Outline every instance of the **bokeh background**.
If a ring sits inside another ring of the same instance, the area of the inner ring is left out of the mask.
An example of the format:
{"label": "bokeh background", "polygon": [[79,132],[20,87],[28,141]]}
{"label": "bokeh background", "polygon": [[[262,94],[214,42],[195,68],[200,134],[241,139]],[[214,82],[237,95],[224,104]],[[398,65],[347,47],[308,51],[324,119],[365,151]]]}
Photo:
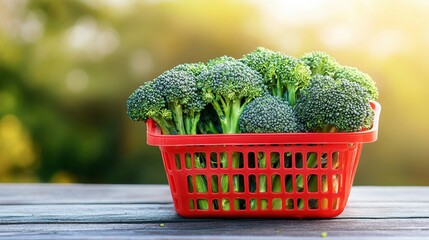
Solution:
{"label": "bokeh background", "polygon": [[335,57],[341,64],[355,66],[371,75],[379,87],[382,110],[378,141],[364,146],[354,185],[429,185],[429,153],[429,0],[369,0],[339,1],[329,0],[289,1],[274,0],[260,1],[203,1],[127,0],[81,1],[77,0],[47,1],[0,0],[0,182],[69,182],[92,183],[166,183],[159,150],[146,144],[144,123],[134,123],[127,118],[125,103],[130,93],[141,84],[156,77],[164,71],[180,63],[206,61],[217,56],[228,55],[238,58],[260,45],[298,57],[308,51],[323,50]]}

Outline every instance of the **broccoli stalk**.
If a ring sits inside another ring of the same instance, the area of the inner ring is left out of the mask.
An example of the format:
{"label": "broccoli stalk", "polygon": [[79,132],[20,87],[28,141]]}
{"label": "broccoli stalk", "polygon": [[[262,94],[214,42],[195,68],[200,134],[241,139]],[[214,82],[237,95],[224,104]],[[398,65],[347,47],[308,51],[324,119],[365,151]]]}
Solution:
{"label": "broccoli stalk", "polygon": [[[220,59],[213,60],[207,70],[203,72],[199,75],[197,84],[202,90],[202,96],[205,102],[212,106],[218,117],[222,133],[239,133],[239,129],[238,124],[240,116],[247,104],[253,99],[261,95],[265,90],[261,77],[258,73],[242,63],[229,57],[224,57]],[[221,188],[222,192],[229,192],[229,181],[227,175],[221,175]],[[240,158],[239,154],[234,152],[231,157],[231,168],[238,168]],[[220,154],[220,161],[221,165],[224,169],[228,167],[228,154]],[[234,176],[233,183],[233,191],[237,193],[240,189],[238,176]],[[230,204],[228,200],[222,199],[222,206],[224,210],[230,210]],[[239,209],[238,203],[235,203],[235,208]]]}
{"label": "broccoli stalk", "polygon": [[202,110],[200,121],[199,120],[198,127],[199,133],[206,134],[217,134],[222,132],[222,130],[220,124],[219,119],[215,110],[214,110],[212,105],[207,105],[203,111]]}

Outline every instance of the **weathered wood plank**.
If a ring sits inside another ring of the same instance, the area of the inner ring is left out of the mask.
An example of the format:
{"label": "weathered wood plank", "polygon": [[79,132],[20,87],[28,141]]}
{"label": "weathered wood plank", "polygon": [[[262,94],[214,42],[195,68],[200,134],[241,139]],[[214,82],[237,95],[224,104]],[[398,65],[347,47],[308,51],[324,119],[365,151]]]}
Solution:
{"label": "weathered wood plank", "polygon": [[0,184],[0,204],[52,204],[75,203],[84,203],[88,204],[95,203],[154,203],[152,202],[163,203],[172,202],[171,198],[170,191],[167,185],[140,185],[88,184]]}
{"label": "weathered wood plank", "polygon": [[371,219],[364,221],[353,219],[349,220],[339,219],[331,220],[226,220],[215,222],[203,220],[196,222],[166,222],[161,227],[159,223],[137,224],[43,224],[22,225],[20,224],[0,225],[0,235],[9,239],[38,239],[42,238],[69,239],[77,238],[94,239],[122,239],[135,238],[158,239],[267,239],[269,235],[271,239],[295,239],[299,238],[314,239],[320,239],[321,232],[327,232],[330,239],[372,239],[377,236],[392,239],[420,239],[429,237],[429,219],[390,219],[381,221],[376,219]]}
{"label": "weathered wood plank", "polygon": [[[72,205],[5,205],[0,208],[0,222],[5,224],[8,223],[63,223],[67,222],[74,223],[140,223],[163,222],[186,222],[199,221],[199,219],[185,219],[180,217],[176,214],[172,204],[103,204],[99,205],[95,204],[74,204]],[[404,204],[403,202],[393,203],[383,203],[379,202],[373,203],[367,202],[355,203],[351,202],[342,215],[336,217],[340,219],[386,219],[415,218],[424,218],[429,219],[429,203],[415,202],[411,202]],[[218,219],[214,219],[211,221],[218,221]]]}
{"label": "weathered wood plank", "polygon": [[429,187],[417,186],[382,186],[384,187],[376,186],[353,186],[351,192],[349,199],[353,202],[359,202],[363,201],[374,202],[406,202],[410,201],[417,202],[429,202]]}

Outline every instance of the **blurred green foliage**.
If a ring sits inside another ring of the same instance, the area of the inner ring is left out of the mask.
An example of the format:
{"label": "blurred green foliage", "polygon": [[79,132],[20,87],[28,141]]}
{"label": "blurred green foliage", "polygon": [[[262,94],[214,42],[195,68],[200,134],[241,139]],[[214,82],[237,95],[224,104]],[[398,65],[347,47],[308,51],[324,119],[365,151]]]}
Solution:
{"label": "blurred green foliage", "polygon": [[130,93],[141,84],[156,77],[165,70],[181,63],[203,61],[226,54],[237,58],[261,46],[298,56],[313,50],[327,51],[342,64],[355,66],[368,73],[375,79],[380,91],[379,101],[383,106],[378,142],[365,145],[354,184],[405,185],[427,185],[429,181],[426,171],[429,167],[429,153],[426,149],[429,144],[429,117],[427,88],[429,87],[427,67],[429,63],[427,44],[429,40],[429,5],[424,0],[402,1],[337,1],[333,0],[293,1],[198,1],[194,0],[174,1],[151,0],[139,1],[100,1],[0,0],[0,182],[166,183],[159,149],[146,145],[144,124],[132,122],[126,115],[125,102]]}

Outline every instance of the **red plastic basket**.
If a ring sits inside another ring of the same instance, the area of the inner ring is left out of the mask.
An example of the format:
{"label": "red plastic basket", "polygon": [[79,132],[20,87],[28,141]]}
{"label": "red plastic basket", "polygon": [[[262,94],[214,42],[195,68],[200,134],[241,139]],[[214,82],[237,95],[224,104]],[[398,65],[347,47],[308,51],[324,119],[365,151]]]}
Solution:
{"label": "red plastic basket", "polygon": [[[337,216],[345,209],[360,156],[363,143],[377,141],[378,123],[381,106],[372,100],[371,104],[375,114],[373,126],[370,130],[348,133],[288,133],[242,134],[163,135],[152,120],[147,122],[147,144],[161,147],[160,148],[175,208],[182,217],[260,217],[273,218],[277,217],[288,218],[328,218]],[[200,182],[205,183],[206,190],[201,188]]]}

